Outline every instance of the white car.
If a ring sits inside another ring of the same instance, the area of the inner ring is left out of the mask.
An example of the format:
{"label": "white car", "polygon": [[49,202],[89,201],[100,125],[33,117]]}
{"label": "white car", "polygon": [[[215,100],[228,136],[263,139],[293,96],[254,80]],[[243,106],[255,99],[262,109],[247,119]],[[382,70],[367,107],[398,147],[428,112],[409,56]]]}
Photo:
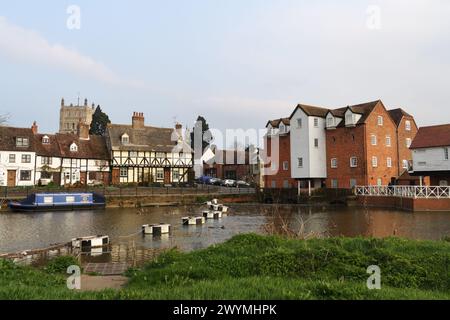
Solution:
{"label": "white car", "polygon": [[231,179],[225,179],[223,182],[223,186],[230,187],[234,187],[236,185],[236,181]]}

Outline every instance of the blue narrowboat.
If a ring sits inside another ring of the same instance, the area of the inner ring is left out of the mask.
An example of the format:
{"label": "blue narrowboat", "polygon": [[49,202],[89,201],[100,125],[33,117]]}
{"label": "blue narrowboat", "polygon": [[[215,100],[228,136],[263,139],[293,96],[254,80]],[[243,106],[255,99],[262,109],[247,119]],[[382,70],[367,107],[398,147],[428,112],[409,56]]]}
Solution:
{"label": "blue narrowboat", "polygon": [[24,201],[10,201],[8,204],[9,208],[14,211],[46,211],[65,210],[88,209],[100,209],[105,207],[106,203],[105,197],[101,194],[85,192],[87,193],[36,193],[29,195]]}

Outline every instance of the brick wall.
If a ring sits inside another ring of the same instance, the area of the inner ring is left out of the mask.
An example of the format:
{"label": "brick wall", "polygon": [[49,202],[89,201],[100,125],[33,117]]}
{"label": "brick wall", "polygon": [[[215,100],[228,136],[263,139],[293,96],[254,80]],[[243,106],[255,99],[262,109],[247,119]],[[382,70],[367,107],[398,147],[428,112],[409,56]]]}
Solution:
{"label": "brick wall", "polygon": [[[366,121],[366,141],[367,151],[366,155],[367,167],[367,185],[377,185],[378,179],[381,179],[382,186],[390,183],[392,178],[398,178],[398,164],[397,147],[396,130],[396,126],[388,113],[379,102]],[[377,145],[373,146],[371,143],[371,135],[373,134],[377,135]],[[374,155],[378,160],[378,167],[372,167],[372,158]],[[386,136],[391,136],[391,147],[386,146]],[[378,116],[383,116],[383,126],[378,125]],[[392,167],[387,167],[387,158],[390,157],[392,161]]]}
{"label": "brick wall", "polygon": [[[291,178],[291,170],[290,147],[290,134],[279,136],[279,153],[278,157],[272,155],[271,138],[265,138],[265,150],[267,150],[267,156],[271,158],[271,162],[275,163],[277,169],[276,173],[264,176],[264,184],[266,188],[289,188],[296,187],[297,183],[296,180]],[[267,173],[273,164],[266,164],[265,166]],[[286,171],[283,165],[286,161],[287,166]]]}
{"label": "brick wall", "polygon": [[[399,153],[398,159],[399,161],[398,165],[399,171],[398,175],[401,175],[404,171],[403,164],[403,160],[412,161],[412,151],[407,147],[406,142],[407,137],[413,141],[417,133],[418,129],[413,117],[403,117],[401,121],[397,130],[398,144],[398,155]],[[406,121],[410,121],[411,125],[411,131],[406,130]]]}
{"label": "brick wall", "polygon": [[358,196],[358,202],[360,206],[374,207],[391,208],[409,211],[450,211],[450,199],[418,199],[395,197],[380,197]]}

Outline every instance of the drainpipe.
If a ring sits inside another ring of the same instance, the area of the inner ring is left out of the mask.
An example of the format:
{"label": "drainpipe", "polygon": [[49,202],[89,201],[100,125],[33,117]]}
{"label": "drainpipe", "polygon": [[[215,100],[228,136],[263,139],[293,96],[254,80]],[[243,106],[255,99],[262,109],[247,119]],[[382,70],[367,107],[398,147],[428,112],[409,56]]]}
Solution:
{"label": "drainpipe", "polygon": [[311,196],[311,179],[308,179],[308,192],[310,198]]}

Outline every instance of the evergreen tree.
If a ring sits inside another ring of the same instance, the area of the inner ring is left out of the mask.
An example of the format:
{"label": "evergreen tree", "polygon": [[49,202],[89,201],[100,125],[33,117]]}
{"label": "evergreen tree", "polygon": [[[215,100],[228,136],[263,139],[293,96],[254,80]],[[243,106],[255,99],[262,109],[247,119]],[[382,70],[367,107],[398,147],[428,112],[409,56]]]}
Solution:
{"label": "evergreen tree", "polygon": [[[190,135],[191,135],[191,146],[194,151],[195,145],[195,138],[200,139],[202,139],[202,153],[208,147],[210,143],[213,139],[212,135],[209,129],[209,125],[207,124],[206,119],[202,116],[198,116],[196,123]],[[194,137],[195,133],[200,131],[200,128],[202,133],[201,137]]]}
{"label": "evergreen tree", "polygon": [[99,135],[103,136],[105,134],[106,130],[107,124],[111,123],[107,114],[102,111],[100,106],[98,105],[93,115],[92,122],[90,128],[90,134],[95,135]]}

